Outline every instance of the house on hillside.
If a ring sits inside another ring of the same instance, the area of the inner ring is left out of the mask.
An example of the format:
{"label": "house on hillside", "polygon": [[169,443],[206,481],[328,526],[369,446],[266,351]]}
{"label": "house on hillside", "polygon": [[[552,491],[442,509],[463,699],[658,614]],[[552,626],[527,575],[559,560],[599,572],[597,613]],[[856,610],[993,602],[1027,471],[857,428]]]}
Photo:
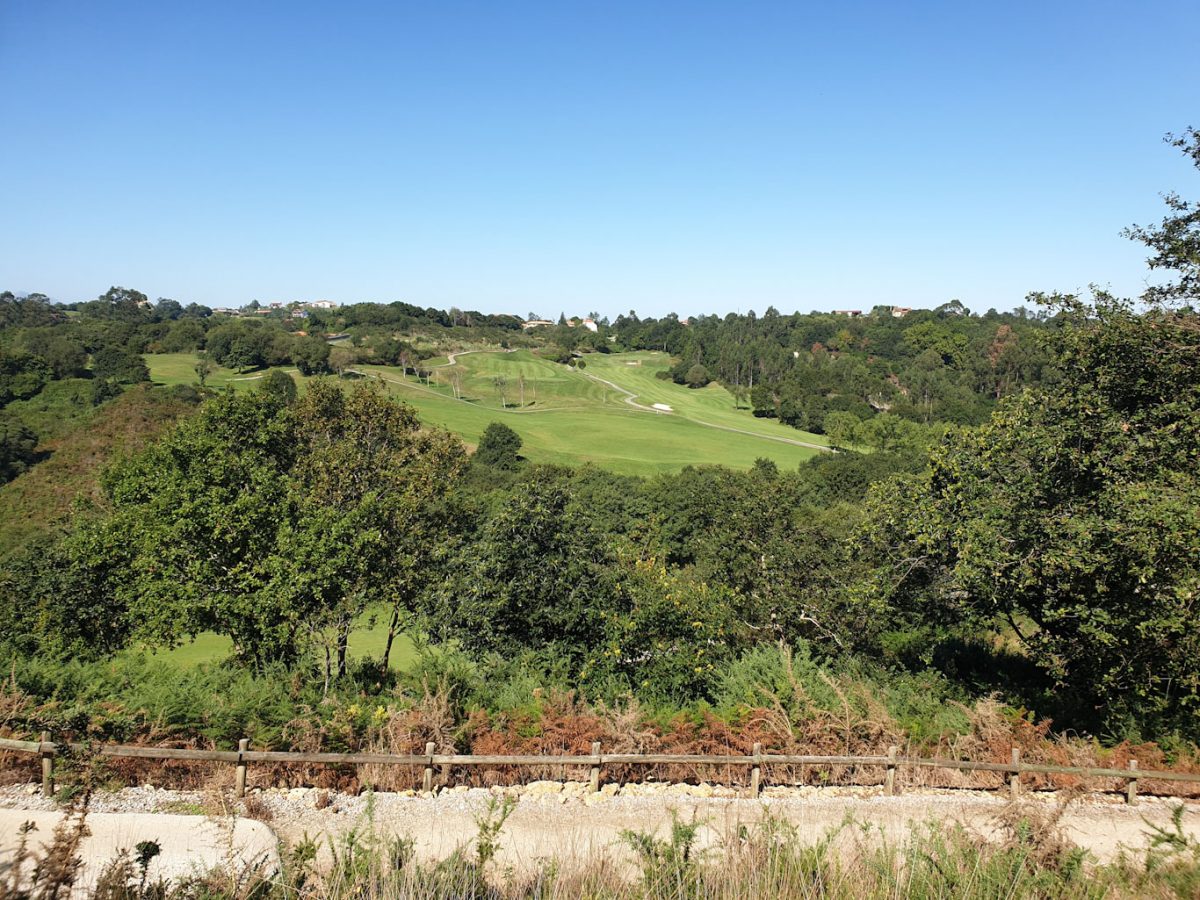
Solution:
{"label": "house on hillside", "polygon": [[836,310],[832,312],[836,315],[840,315],[848,317],[862,317],[862,310]]}
{"label": "house on hillside", "polygon": [[334,309],[338,307],[338,303],[336,301],[328,300],[315,300],[305,304],[305,306],[311,309]]}
{"label": "house on hillside", "polygon": [[550,320],[538,319],[532,319],[523,321],[522,328],[526,330],[543,326],[554,327],[556,323]]}
{"label": "house on hillside", "polygon": [[912,308],[896,306],[891,307],[891,315],[895,318],[902,318],[912,311]]}

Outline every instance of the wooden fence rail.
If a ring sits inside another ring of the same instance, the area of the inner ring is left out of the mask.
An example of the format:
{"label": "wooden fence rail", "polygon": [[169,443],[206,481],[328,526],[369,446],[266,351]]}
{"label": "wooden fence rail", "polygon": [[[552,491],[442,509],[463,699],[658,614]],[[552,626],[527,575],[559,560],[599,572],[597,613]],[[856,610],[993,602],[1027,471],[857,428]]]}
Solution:
{"label": "wooden fence rail", "polygon": [[395,765],[423,769],[423,789],[431,791],[434,767],[469,766],[574,766],[590,768],[590,790],[600,789],[600,768],[605,765],[661,765],[748,766],[751,770],[751,794],[759,794],[763,767],[775,766],[877,766],[885,769],[884,791],[891,796],[896,792],[895,772],[901,768],[938,768],[1008,774],[1010,790],[1015,796],[1019,791],[1021,774],[1068,775],[1083,778],[1113,778],[1126,780],[1126,803],[1135,804],[1139,779],[1200,784],[1200,774],[1139,769],[1136,760],[1130,760],[1127,770],[1023,763],[1016,748],[1009,763],[983,762],[899,756],[897,748],[891,747],[887,756],[829,756],[763,753],[757,743],[751,755],[737,755],[601,753],[600,743],[593,743],[591,755],[471,755],[434,753],[434,744],[427,744],[425,754],[341,753],[320,753],[249,750],[249,740],[241,740],[237,751],[178,749],[128,745],[92,745],[52,742],[46,733],[39,742],[0,738],[0,751],[37,754],[42,762],[43,791],[50,796],[54,791],[53,759],[65,752],[90,752],[109,757],[155,760],[183,760],[232,763],[236,766],[236,796],[244,796],[248,765],[254,763],[330,764],[341,765]]}

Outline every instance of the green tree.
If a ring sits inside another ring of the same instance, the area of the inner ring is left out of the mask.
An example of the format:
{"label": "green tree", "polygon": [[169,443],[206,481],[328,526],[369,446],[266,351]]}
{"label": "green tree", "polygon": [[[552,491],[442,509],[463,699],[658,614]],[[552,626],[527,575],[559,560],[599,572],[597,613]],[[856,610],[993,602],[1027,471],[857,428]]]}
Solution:
{"label": "green tree", "polygon": [[172,353],[195,351],[204,345],[205,337],[205,328],[197,318],[183,318],[173,323],[162,340],[161,345],[163,352]]}
{"label": "green tree", "polygon": [[201,352],[198,356],[197,360],[194,366],[198,382],[201,388],[205,387],[208,377],[215,370],[215,365],[207,353]]}
{"label": "green tree", "polygon": [[16,352],[8,352],[0,347],[0,406],[7,405],[10,401],[26,399],[39,393],[50,378],[52,374],[44,360],[34,355]]}
{"label": "green tree", "polygon": [[149,380],[149,370],[140,356],[121,347],[109,346],[97,350],[92,357],[92,368],[95,379],[110,380],[121,383],[135,383]]}
{"label": "green tree", "polygon": [[[1149,299],[1162,301],[1185,300],[1194,302],[1200,295],[1200,202],[1185,200],[1178,193],[1172,192],[1164,196],[1169,212],[1157,226],[1145,227],[1135,225],[1125,231],[1126,236],[1146,244],[1153,252],[1147,263],[1152,270],[1164,270],[1175,273],[1175,280],[1152,288],[1146,293]],[[1191,126],[1180,136],[1168,134],[1165,139],[1167,143],[1183,152],[1189,158],[1196,169],[1200,172],[1200,131]]]}
{"label": "green tree", "polygon": [[830,439],[830,445],[836,449],[844,449],[850,447],[857,441],[862,423],[858,416],[850,412],[844,411],[834,411],[827,414],[824,419],[823,425],[826,436]]}
{"label": "green tree", "polygon": [[36,457],[37,436],[16,416],[0,411],[0,484],[8,482],[27,469]]}
{"label": "green tree", "polygon": [[371,602],[387,602],[398,618],[433,567],[428,563],[438,543],[434,509],[464,459],[460,442],[443,432],[421,430],[413,411],[361,383],[346,394],[334,384],[315,381],[302,399],[287,407],[258,392],[225,395],[211,401],[144,452],[116,466],[104,478],[105,496],[111,513],[102,523],[81,529],[71,540],[79,556],[100,563],[86,548],[121,544],[124,561],[108,578],[109,587],[140,635],[154,642],[172,643],[204,629],[229,635],[239,658],[261,665],[274,660],[293,661],[309,648],[324,655],[326,681],[346,667],[346,641],[354,618]]}
{"label": "green tree", "polygon": [[48,341],[41,355],[50,367],[55,377],[59,379],[81,377],[86,374],[88,355],[82,343],[63,335],[57,335]]}
{"label": "green tree", "polygon": [[709,373],[706,367],[701,364],[695,364],[688,369],[685,377],[685,381],[690,388],[700,388],[706,386],[711,380]]}
{"label": "green tree", "polygon": [[327,342],[317,337],[309,336],[296,339],[291,352],[291,362],[305,375],[312,375],[328,372],[331,349]]}
{"label": "green tree", "polygon": [[298,392],[295,380],[285,372],[279,369],[272,369],[264,377],[259,385],[258,390],[282,405],[288,405],[296,400]]}
{"label": "green tree", "polygon": [[927,473],[913,484],[890,484],[875,490],[863,540],[881,565],[864,596],[900,616],[928,621],[1005,621],[1026,645],[1032,657],[1081,701],[1083,720],[1136,734],[1139,725],[1200,737],[1200,631],[1195,628],[1194,603],[1200,588],[1200,372],[1200,321],[1195,314],[1153,310],[1139,316],[1129,304],[1101,295],[1091,307],[1070,298],[1053,298],[1062,324],[1050,343],[1060,380],[1053,387],[1024,393],[1002,403],[986,426],[957,434],[932,454]]}
{"label": "green tree", "polygon": [[513,469],[517,467],[521,459],[519,454],[522,446],[522,439],[515,431],[503,423],[494,422],[489,424],[482,434],[473,459],[482,464],[502,469]]}

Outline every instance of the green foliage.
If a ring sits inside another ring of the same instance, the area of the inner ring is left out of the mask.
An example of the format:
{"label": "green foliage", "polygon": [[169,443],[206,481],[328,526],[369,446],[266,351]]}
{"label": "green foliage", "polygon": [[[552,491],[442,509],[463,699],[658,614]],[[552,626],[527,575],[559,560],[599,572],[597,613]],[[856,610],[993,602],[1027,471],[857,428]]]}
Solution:
{"label": "green foliage", "polygon": [[739,600],[726,588],[714,588],[665,567],[653,560],[620,558],[618,580],[607,604],[600,613],[603,642],[583,670],[586,678],[609,670],[618,673],[642,695],[656,699],[671,698],[681,701],[706,695],[719,665],[745,640],[738,620]]}
{"label": "green foliage", "polygon": [[275,402],[281,405],[287,405],[295,401],[298,395],[298,391],[295,380],[285,372],[279,369],[272,369],[263,378],[259,385],[258,390]]}
{"label": "green foliage", "polygon": [[666,840],[655,837],[652,833],[625,830],[621,832],[621,839],[635,852],[642,870],[643,888],[649,896],[666,896],[683,898],[702,895],[701,855],[695,846],[702,823],[694,820],[688,824],[680,820],[677,812],[672,809],[670,834]]}
{"label": "green foliage", "polygon": [[493,421],[484,431],[479,442],[473,459],[479,463],[501,469],[513,469],[519,464],[522,441],[519,435],[505,424]]}
{"label": "green foliage", "polygon": [[0,407],[14,400],[22,400],[36,395],[50,378],[50,367],[41,359],[30,354],[0,350]]}
{"label": "green foliage", "polygon": [[1200,736],[1200,648],[1190,612],[1200,585],[1200,483],[1194,463],[1200,446],[1200,378],[1195,364],[1200,328],[1193,314],[1154,311],[1138,316],[1128,305],[1101,296],[1092,308],[1062,297],[1062,326],[1052,341],[1061,376],[1055,388],[1023,394],[1001,405],[987,426],[954,436],[932,455],[927,475],[910,485],[890,485],[874,492],[864,534],[880,566],[864,596],[912,619],[958,621],[1001,619],[1010,623],[1042,666],[1096,709],[1096,723],[1136,736],[1135,724]]}
{"label": "green foliage", "polygon": [[[1200,202],[1186,200],[1176,193],[1172,192],[1163,196],[1169,211],[1159,225],[1151,227],[1133,226],[1125,232],[1128,237],[1146,244],[1153,251],[1147,265],[1153,270],[1166,270],[1175,274],[1177,280],[1152,287],[1147,292],[1148,299],[1155,301],[1194,301],[1200,294]],[[1191,126],[1181,135],[1168,134],[1164,140],[1189,158],[1196,169],[1200,171],[1200,131]]]}
{"label": "green foliage", "polygon": [[107,380],[122,383],[134,383],[149,380],[149,372],[140,355],[119,347],[112,346],[101,349],[93,353],[92,360],[93,377],[99,380]]}
{"label": "green foliage", "polygon": [[316,382],[296,405],[282,406],[267,394],[227,395],[211,402],[145,452],[111,469],[103,484],[112,515],[71,535],[63,551],[93,573],[103,567],[101,584],[133,631],[157,643],[169,643],[206,629],[230,636],[238,656],[261,665],[276,659],[293,660],[308,646],[337,654],[339,673],[345,672],[345,643],[352,621],[372,599],[404,600],[408,586],[424,574],[423,558],[430,551],[429,508],[462,460],[461,446],[443,433],[420,431],[412,412],[362,385],[347,393],[332,384]]}
{"label": "green foliage", "polygon": [[14,415],[0,411],[0,484],[9,481],[24,471],[36,458],[37,435]]}

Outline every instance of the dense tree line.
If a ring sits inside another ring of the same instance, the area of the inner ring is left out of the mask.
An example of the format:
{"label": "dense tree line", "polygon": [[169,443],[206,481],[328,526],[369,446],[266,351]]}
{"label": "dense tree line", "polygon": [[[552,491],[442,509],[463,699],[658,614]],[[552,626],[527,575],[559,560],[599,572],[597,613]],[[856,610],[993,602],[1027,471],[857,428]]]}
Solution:
{"label": "dense tree line", "polygon": [[853,316],[825,313],[783,315],[771,307],[762,315],[699,316],[684,323],[676,317],[640,320],[634,312],[616,318],[611,329],[621,347],[664,350],[678,359],[669,376],[676,382],[697,388],[718,380],[741,402],[748,403],[756,415],[776,418],[794,427],[819,433],[848,428],[885,414],[916,423],[980,424],[998,400],[1047,377],[1047,356],[1037,336],[1047,324],[1044,317],[1024,310],[975,316],[955,301],[932,310],[914,310],[895,317],[890,307],[878,307],[866,315]]}

